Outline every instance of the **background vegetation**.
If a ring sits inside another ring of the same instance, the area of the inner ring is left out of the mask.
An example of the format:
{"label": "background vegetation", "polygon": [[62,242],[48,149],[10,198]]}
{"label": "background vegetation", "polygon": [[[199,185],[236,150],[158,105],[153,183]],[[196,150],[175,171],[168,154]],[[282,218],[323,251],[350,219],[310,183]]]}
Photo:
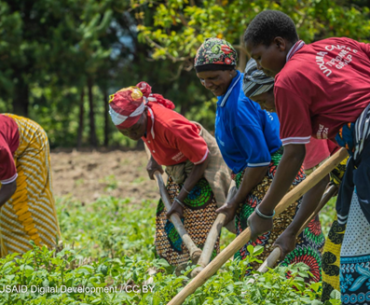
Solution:
{"label": "background vegetation", "polygon": [[0,111],[28,116],[41,124],[49,134],[52,147],[66,147],[132,145],[128,140],[115,133],[107,113],[107,100],[109,94],[122,87],[133,85],[142,80],[149,82],[155,91],[174,101],[177,110],[188,117],[199,121],[212,131],[213,127],[215,104],[211,95],[202,88],[192,69],[192,62],[197,48],[205,38],[213,36],[225,38],[234,44],[240,52],[240,70],[245,66],[246,57],[240,38],[252,18],[263,9],[279,9],[290,15],[296,23],[300,35],[307,43],[330,36],[346,36],[368,42],[370,34],[369,0],[289,0],[273,1],[257,0],[253,1],[237,0],[62,0],[0,0]]}

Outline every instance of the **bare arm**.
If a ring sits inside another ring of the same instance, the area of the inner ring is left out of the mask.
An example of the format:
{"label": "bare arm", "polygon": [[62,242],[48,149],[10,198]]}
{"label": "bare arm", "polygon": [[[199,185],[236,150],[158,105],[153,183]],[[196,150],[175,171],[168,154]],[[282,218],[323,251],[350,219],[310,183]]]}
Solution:
{"label": "bare arm", "polygon": [[285,195],[289,189],[296,176],[302,165],[303,161],[305,157],[305,144],[291,144],[284,147],[283,155],[279,165],[270,188],[260,205],[259,210],[264,214],[271,215],[276,206]]}
{"label": "bare arm", "polygon": [[281,250],[281,261],[289,253],[294,250],[296,243],[296,238],[298,234],[301,227],[312,214],[315,210],[319,204],[322,196],[330,180],[329,175],[324,178],[316,185],[306,193],[303,197],[301,205],[293,221],[275,242],[275,246],[278,246]]}
{"label": "bare arm", "polygon": [[153,157],[152,155],[149,160],[146,168],[149,176],[151,180],[154,180],[154,174],[157,170],[158,171],[162,174],[164,173],[162,166],[157,163]]}
{"label": "bare arm", "polygon": [[[302,164],[305,156],[305,144],[290,144],[285,146],[284,147],[283,157],[280,162],[272,183],[267,193],[259,206],[260,212],[266,215],[272,215],[276,206],[284,196],[290,187]],[[248,218],[248,223],[251,230],[251,239],[255,241],[255,238],[263,233],[271,230],[273,225],[272,219],[264,219],[260,217],[255,212]]]}
{"label": "bare arm", "polygon": [[[208,155],[204,162],[201,163],[194,166],[192,170],[187,178],[184,183],[183,187],[180,192],[177,198],[180,202],[184,201],[188,194],[186,191],[190,192],[197,183],[204,175],[204,173],[209,163],[209,155]],[[182,208],[178,203],[177,201],[174,201],[171,207],[170,211],[168,211],[167,216],[168,217],[174,213],[178,213],[181,217],[182,215]]]}
{"label": "bare arm", "polygon": [[16,181],[11,182],[13,183],[5,184],[1,185],[0,194],[0,207],[2,207],[12,196],[15,192],[17,188]]}
{"label": "bare arm", "polygon": [[247,167],[243,176],[243,180],[235,196],[232,200],[233,202],[240,203],[244,201],[247,196],[252,190],[252,189],[262,181],[267,172],[268,168],[268,166],[264,166],[262,167],[258,167],[250,168],[252,167]]}
{"label": "bare arm", "polygon": [[188,194],[185,190],[185,189],[190,192],[197,183],[204,175],[204,173],[209,163],[209,155],[208,155],[204,162],[196,165],[195,164],[191,172],[185,181],[182,189],[177,197],[180,201],[182,201],[186,198]]}
{"label": "bare arm", "polygon": [[320,202],[322,196],[330,180],[328,175],[317,184],[304,195],[302,201],[301,205],[293,221],[286,230],[292,234],[296,235],[299,231],[302,225],[307,219],[315,210]]}
{"label": "bare arm", "polygon": [[229,222],[234,218],[236,210],[240,203],[244,202],[247,196],[252,190],[252,189],[262,181],[268,169],[268,166],[261,167],[257,167],[251,168],[252,167],[247,167],[244,173],[242,182],[237,192],[234,197],[230,199],[230,201],[226,203],[215,212],[219,213],[225,213],[226,215],[225,223]]}

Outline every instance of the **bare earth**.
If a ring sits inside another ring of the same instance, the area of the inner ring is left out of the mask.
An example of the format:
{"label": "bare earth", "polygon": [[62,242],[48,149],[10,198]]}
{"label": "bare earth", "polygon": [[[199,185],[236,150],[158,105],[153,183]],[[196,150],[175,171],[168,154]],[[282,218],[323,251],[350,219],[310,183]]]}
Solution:
{"label": "bare earth", "polygon": [[131,198],[133,203],[138,203],[146,199],[159,199],[156,182],[149,179],[146,170],[147,158],[144,151],[128,151],[124,152],[118,150],[109,152],[80,152],[74,151],[70,153],[60,152],[51,152],[51,160],[53,184],[53,189],[55,197],[68,195],[75,199],[88,203],[94,201],[98,198],[105,195],[123,198]]}

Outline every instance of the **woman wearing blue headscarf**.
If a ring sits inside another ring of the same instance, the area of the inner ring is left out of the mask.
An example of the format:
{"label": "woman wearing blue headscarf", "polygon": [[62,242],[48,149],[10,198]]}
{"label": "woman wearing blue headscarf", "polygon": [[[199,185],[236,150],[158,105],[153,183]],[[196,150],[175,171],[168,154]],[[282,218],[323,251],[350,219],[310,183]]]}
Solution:
{"label": "woman wearing blue headscarf", "polygon": [[[232,171],[232,178],[236,181],[237,193],[217,211],[227,214],[226,223],[235,217],[237,235],[247,228],[247,219],[255,211],[261,218],[271,218],[275,215],[264,215],[258,209],[259,204],[268,190],[273,178],[282,155],[282,144],[279,137],[279,123],[276,114],[262,110],[260,106],[245,96],[242,89],[243,83],[243,74],[236,70],[237,52],[227,41],[215,38],[206,40],[198,50],[195,60],[195,70],[203,86],[214,93],[218,98],[215,125],[215,136],[222,155],[226,163]],[[271,253],[273,243],[291,222],[295,214],[300,200],[274,219],[274,229],[259,236],[255,242],[249,242],[236,254],[236,258],[244,259],[248,254],[247,248],[248,244],[264,246],[265,251],[259,258],[264,259]],[[302,237],[302,242],[297,245],[295,261],[301,260],[309,265],[315,281],[319,281],[321,277],[320,271],[321,261],[316,245],[316,236]],[[300,183],[305,177],[302,168],[290,188]],[[286,258],[282,264],[289,264],[293,262]],[[304,244],[313,244],[316,246],[299,247]],[[274,84],[267,84],[272,88]]]}

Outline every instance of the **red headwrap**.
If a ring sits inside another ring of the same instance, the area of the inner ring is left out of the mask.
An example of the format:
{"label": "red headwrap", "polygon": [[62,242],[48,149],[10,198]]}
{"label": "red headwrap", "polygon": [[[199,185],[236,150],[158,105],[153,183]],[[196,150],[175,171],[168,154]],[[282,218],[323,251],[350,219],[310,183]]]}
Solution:
{"label": "red headwrap", "polygon": [[151,94],[151,86],[145,82],[141,82],[135,86],[122,89],[110,96],[109,104],[110,108],[109,112],[111,116],[113,122],[117,128],[122,129],[128,128],[136,124],[145,109],[145,105],[148,105],[150,108],[151,103],[157,103],[161,104],[165,107],[171,109],[175,108],[174,104],[169,100],[165,99],[162,95],[158,94]]}

